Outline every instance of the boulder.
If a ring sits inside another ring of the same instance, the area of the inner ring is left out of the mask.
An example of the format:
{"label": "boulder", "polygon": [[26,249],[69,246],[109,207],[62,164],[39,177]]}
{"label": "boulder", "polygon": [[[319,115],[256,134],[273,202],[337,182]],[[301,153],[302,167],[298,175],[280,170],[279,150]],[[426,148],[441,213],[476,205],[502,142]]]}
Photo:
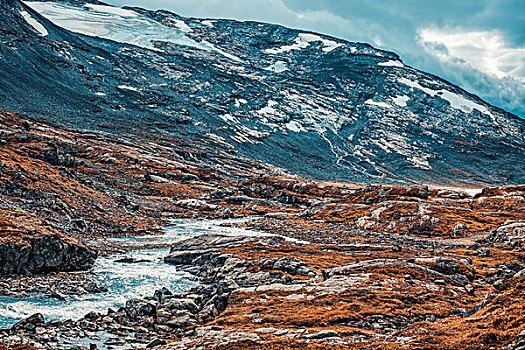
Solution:
{"label": "boulder", "polygon": [[24,329],[29,331],[33,331],[37,328],[35,327],[41,326],[45,324],[45,320],[42,314],[38,313],[36,313],[23,320],[22,320],[15,324],[12,328],[15,329]]}
{"label": "boulder", "polygon": [[156,302],[142,300],[140,299],[131,299],[126,302],[125,311],[130,320],[136,320],[139,318],[151,316],[155,316],[157,307]]}
{"label": "boulder", "polygon": [[307,264],[300,260],[294,257],[278,257],[266,260],[265,265],[275,270],[279,270],[292,275],[310,275],[316,276],[317,272],[313,269],[307,266]]}
{"label": "boulder", "polygon": [[172,313],[179,310],[185,310],[193,314],[197,314],[199,312],[199,308],[193,300],[189,299],[171,299],[166,302],[166,305],[171,311],[172,309]]}
{"label": "boulder", "polygon": [[0,241],[0,274],[4,275],[17,274],[36,274],[63,271],[75,271],[86,270],[92,267],[97,257],[97,253],[93,250],[77,241],[58,234],[46,235],[35,234],[34,236],[24,237],[26,239],[8,240]]}

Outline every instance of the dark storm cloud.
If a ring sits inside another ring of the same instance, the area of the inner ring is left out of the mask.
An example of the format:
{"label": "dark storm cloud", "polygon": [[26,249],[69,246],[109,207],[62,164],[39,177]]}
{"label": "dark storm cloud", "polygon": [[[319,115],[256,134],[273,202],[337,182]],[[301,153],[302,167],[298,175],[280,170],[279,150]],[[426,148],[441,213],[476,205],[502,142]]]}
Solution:
{"label": "dark storm cloud", "polygon": [[114,5],[132,5],[150,8],[164,8],[186,16],[228,18],[269,22],[323,33],[354,41],[368,42],[377,47],[397,52],[407,64],[438,75],[459,85],[485,99],[489,102],[524,117],[525,114],[525,0],[448,0],[432,1],[410,0],[235,0],[109,0]]}

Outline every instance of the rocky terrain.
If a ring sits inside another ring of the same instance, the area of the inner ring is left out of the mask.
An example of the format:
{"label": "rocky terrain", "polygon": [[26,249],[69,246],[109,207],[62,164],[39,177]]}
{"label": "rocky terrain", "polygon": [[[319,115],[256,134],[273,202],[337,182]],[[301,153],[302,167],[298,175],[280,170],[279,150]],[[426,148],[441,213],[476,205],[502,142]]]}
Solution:
{"label": "rocky terrain", "polygon": [[523,158],[525,147],[523,120],[482,101],[477,97],[439,78],[405,65],[395,53],[378,50],[367,44],[351,42],[263,23],[184,18],[166,11],[148,11],[137,8],[117,9],[97,3],[84,5],[61,1],[25,2],[1,0],[0,5],[0,108],[42,117],[68,125],[118,134],[137,129],[181,137],[194,142],[216,144],[215,148],[229,151],[279,167],[301,176],[331,181],[340,180],[363,183],[418,183],[503,185],[524,183]]}
{"label": "rocky terrain", "polygon": [[[1,201],[6,208],[2,216],[3,250],[16,244],[26,246],[35,242],[35,237],[47,238],[44,252],[15,271],[30,274],[47,272],[52,274],[22,277],[4,277],[0,286],[1,295],[23,298],[35,294],[55,298],[104,292],[104,287],[91,281],[89,275],[69,274],[71,258],[80,263],[75,269],[87,269],[95,260],[91,248],[105,255],[134,249],[121,244],[87,247],[76,239],[155,232],[172,217],[219,218],[258,216],[240,225],[272,234],[263,237],[208,235],[192,237],[173,245],[164,260],[198,276],[201,285],[181,294],[162,289],[145,299],[130,300],[120,309],[92,312],[80,320],[52,321],[36,315],[0,332],[0,340],[8,344],[31,344],[39,348],[67,348],[97,344],[109,347],[154,347],[170,349],[205,348],[371,348],[457,349],[464,348],[519,349],[523,327],[521,291],[524,271],[525,187],[517,186],[482,188],[456,188],[433,186],[362,186],[343,183],[323,183],[290,177],[282,170],[225,153],[216,156],[216,167],[207,166],[208,158],[197,155],[211,150],[205,144],[201,150],[187,147],[183,140],[147,142],[138,134],[127,140],[110,134],[66,128],[36,119],[27,120],[11,112],[2,112]],[[61,255],[45,252],[55,245],[83,250],[84,254],[61,248]],[[4,269],[13,267],[12,254]],[[48,237],[60,240],[52,244]]]}
{"label": "rocky terrain", "polygon": [[[0,349],[149,349],[525,349],[524,294],[525,282],[525,249],[524,122],[447,82],[403,64],[398,55],[366,45],[262,23],[184,18],[170,12],[112,8],[98,2],[25,2],[0,0],[0,109],[0,170],[0,298],[23,300],[40,297],[53,303],[83,296],[105,295],[108,286],[93,279],[95,260],[119,254],[118,262],[138,267],[141,261],[127,255],[138,249],[167,248],[162,266],[176,266],[199,283],[183,292],[160,287],[155,293],[126,301],[120,308],[97,309],[72,320],[47,319],[39,312],[0,330]],[[243,218],[250,220],[223,224],[248,229],[232,236],[211,231],[172,243],[150,241],[139,247],[114,237],[161,236],[174,218],[193,220]],[[89,32],[95,27],[107,29],[105,35]]]}
{"label": "rocky terrain", "polygon": [[[408,236],[391,245],[364,232],[343,244],[315,244],[274,236],[258,237],[203,235],[177,243],[165,259],[166,263],[176,264],[201,277],[202,285],[179,295],[164,289],[145,299],[130,300],[122,308],[104,313],[91,312],[79,321],[45,322],[41,315],[35,315],[4,331],[3,338],[10,341],[30,339],[38,347],[56,348],[59,337],[96,338],[96,332],[103,330],[113,335],[104,342],[109,346],[121,345],[168,349],[191,349],[214,348],[223,349],[265,348],[368,349],[374,348],[395,349],[400,347],[412,349],[477,349],[492,348],[519,349],[523,344],[522,299],[525,271],[523,248],[520,243],[512,248],[492,234],[481,240],[462,239],[433,240],[430,248],[427,240]],[[523,232],[523,222],[514,234]]]}
{"label": "rocky terrain", "polygon": [[[237,199],[239,210],[237,214],[229,208],[217,211],[218,205],[199,200],[205,194],[226,200],[230,198],[217,193],[224,189],[235,186],[231,176],[244,177],[271,172],[280,173],[279,169],[264,168],[256,162],[250,161],[213,150],[213,145],[187,145],[181,140],[160,135],[159,144],[145,138],[141,147],[138,135],[131,135],[126,138],[98,132],[76,131],[53,127],[48,124],[30,122],[13,113],[0,112],[0,124],[2,146],[0,150],[1,171],[0,188],[2,207],[2,256],[9,255],[10,244],[21,244],[31,239],[33,248],[39,244],[39,235],[63,242],[65,252],[68,245],[73,249],[84,249],[65,235],[86,239],[105,236],[138,235],[157,229],[158,225],[166,222],[183,211],[198,208],[217,216],[257,214],[257,204],[252,211],[244,205],[242,197]],[[64,265],[62,270],[72,268],[73,262],[59,261],[46,264]],[[27,268],[27,272],[46,272],[41,262],[38,266]],[[208,152],[214,152],[213,167],[207,165]],[[23,272],[24,268],[14,269],[5,265],[6,273]],[[86,266],[95,259],[86,252]],[[46,255],[55,255],[44,251],[38,260],[46,260]],[[232,191],[233,202],[239,193]],[[55,243],[51,241],[44,244],[52,247]]]}

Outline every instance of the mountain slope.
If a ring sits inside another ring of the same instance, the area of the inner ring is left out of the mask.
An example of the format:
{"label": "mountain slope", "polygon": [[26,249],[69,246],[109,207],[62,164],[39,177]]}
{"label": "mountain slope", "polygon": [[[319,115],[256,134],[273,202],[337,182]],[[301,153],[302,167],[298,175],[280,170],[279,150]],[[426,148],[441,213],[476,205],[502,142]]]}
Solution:
{"label": "mountain slope", "polygon": [[[524,183],[525,124],[522,120],[487,103],[442,79],[404,65],[396,54],[375,49],[369,45],[351,42],[263,23],[183,18],[167,11],[152,12],[141,9],[120,9],[98,4],[84,6],[61,2],[16,2],[0,0],[2,11],[0,41],[0,108],[42,116],[65,124],[122,133],[130,128],[159,131],[201,142],[213,142],[217,147],[236,151],[243,155],[279,166],[299,175],[317,178],[381,183],[408,182],[475,184]],[[23,15],[24,11],[45,28],[47,35],[34,28]]]}

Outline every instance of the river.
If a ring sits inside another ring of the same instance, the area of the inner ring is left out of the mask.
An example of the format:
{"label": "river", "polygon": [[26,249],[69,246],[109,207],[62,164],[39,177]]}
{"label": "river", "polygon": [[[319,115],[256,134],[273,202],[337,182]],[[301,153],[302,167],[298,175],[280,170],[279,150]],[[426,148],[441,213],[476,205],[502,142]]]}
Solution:
{"label": "river", "polygon": [[[190,288],[197,284],[195,277],[186,272],[182,271],[175,266],[164,263],[163,258],[169,253],[169,248],[157,249],[140,248],[155,243],[168,245],[189,237],[209,233],[216,233],[224,235],[237,235],[264,236],[269,234],[240,228],[220,226],[225,223],[240,222],[247,219],[236,219],[234,220],[203,220],[199,221],[185,220],[174,221],[172,226],[166,227],[164,235],[117,238],[110,238],[105,241],[117,241],[128,246],[132,246],[137,249],[124,255],[103,256],[98,258],[92,269],[88,274],[99,286],[106,287],[109,291],[101,293],[67,297],[63,300],[55,299],[44,296],[34,296],[27,298],[0,297],[0,327],[7,327],[35,313],[42,313],[46,321],[55,320],[79,319],[91,311],[95,311],[105,313],[108,308],[119,309],[128,299],[152,296],[156,290],[165,287],[174,292],[181,292]],[[116,261],[125,257],[144,261],[135,263],[126,263]]]}

